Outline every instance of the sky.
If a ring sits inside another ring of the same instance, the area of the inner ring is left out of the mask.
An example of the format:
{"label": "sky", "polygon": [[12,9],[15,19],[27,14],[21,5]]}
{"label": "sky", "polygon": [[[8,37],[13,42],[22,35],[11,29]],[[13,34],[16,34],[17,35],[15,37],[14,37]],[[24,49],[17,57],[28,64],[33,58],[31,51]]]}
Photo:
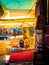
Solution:
{"label": "sky", "polygon": [[11,9],[20,10],[28,10],[32,8],[34,3],[36,0],[0,0],[6,7],[7,9]]}

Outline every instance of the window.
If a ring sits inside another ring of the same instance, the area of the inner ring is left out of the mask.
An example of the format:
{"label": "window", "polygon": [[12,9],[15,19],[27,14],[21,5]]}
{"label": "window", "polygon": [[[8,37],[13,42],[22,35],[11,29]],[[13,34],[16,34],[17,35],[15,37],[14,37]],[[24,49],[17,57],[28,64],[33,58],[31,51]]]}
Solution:
{"label": "window", "polygon": [[20,28],[10,28],[12,29],[4,28],[0,28],[0,40],[10,40],[10,37],[14,36],[14,37],[22,35],[22,29]]}
{"label": "window", "polygon": [[33,36],[34,34],[34,28],[30,28],[30,35]]}
{"label": "window", "polygon": [[26,33],[26,28],[24,28],[24,33]]}
{"label": "window", "polygon": [[11,35],[22,35],[22,28],[12,28],[10,29]]}

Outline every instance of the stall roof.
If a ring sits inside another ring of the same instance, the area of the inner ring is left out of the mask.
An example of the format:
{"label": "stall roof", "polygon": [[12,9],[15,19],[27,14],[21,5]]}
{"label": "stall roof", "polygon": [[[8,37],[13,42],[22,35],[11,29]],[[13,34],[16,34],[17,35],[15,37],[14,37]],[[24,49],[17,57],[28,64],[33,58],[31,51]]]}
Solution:
{"label": "stall roof", "polygon": [[[27,16],[32,14],[32,16],[35,16],[35,6],[36,0],[1,0],[0,3],[0,4],[2,7],[4,11],[4,16],[0,17],[1,18],[7,18],[5,19],[12,17],[16,18],[14,17],[19,16],[17,17],[24,16],[22,17]],[[19,5],[19,7],[15,6],[14,2],[15,3],[18,3]],[[23,2],[23,3],[22,4],[22,2]],[[12,4],[13,4],[13,5],[12,6]],[[20,6],[20,4],[21,4],[21,5]],[[13,8],[14,8],[14,9],[13,10]]]}
{"label": "stall roof", "polygon": [[11,24],[7,23],[6,24],[4,23],[5,24],[1,23],[0,26],[0,28],[16,28],[17,26],[17,28],[21,27],[19,28],[26,27],[35,27],[36,26],[35,22],[20,22],[22,23],[18,22],[20,23],[16,22],[18,23],[9,23]]}
{"label": "stall roof", "polygon": [[15,10],[27,10],[31,9],[36,0],[0,0],[5,6],[9,11],[9,9],[12,10],[10,9]]}

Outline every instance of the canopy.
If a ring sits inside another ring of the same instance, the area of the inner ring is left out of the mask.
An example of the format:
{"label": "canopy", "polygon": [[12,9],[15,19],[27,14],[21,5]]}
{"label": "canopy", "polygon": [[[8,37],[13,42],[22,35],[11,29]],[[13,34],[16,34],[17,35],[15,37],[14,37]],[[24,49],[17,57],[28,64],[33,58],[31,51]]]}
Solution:
{"label": "canopy", "polygon": [[35,27],[36,25],[36,18],[24,18],[20,19],[0,19],[0,28],[10,28],[23,27]]}
{"label": "canopy", "polygon": [[[35,6],[36,6],[36,2],[37,0],[0,0],[0,9],[2,9],[2,11],[1,12],[2,12],[2,15],[0,15],[1,16],[1,18],[6,18],[7,19],[8,18],[9,19],[9,18],[16,18],[16,17],[28,16],[29,15],[29,16],[32,16],[35,17]],[[3,12],[5,12],[3,13]],[[1,14],[1,13],[0,14]],[[14,13],[14,14],[13,14]]]}
{"label": "canopy", "polygon": [[20,10],[27,10],[31,9],[34,4],[36,1],[37,0],[1,0],[1,1],[9,11],[9,9]]}
{"label": "canopy", "polygon": [[35,23],[33,22],[20,22],[22,23],[18,22],[20,23],[16,22],[18,23],[2,23],[0,24],[0,28],[14,28],[18,27],[16,28],[23,27],[34,27],[35,25]]}

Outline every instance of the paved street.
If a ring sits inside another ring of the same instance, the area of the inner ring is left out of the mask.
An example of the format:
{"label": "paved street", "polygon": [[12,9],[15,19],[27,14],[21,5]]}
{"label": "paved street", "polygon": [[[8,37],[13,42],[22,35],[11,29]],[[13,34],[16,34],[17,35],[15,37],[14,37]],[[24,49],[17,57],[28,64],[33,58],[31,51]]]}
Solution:
{"label": "paved street", "polygon": [[[8,65],[33,65],[33,62],[21,62],[19,63],[11,63]],[[0,61],[0,65],[7,65],[2,61]]]}

